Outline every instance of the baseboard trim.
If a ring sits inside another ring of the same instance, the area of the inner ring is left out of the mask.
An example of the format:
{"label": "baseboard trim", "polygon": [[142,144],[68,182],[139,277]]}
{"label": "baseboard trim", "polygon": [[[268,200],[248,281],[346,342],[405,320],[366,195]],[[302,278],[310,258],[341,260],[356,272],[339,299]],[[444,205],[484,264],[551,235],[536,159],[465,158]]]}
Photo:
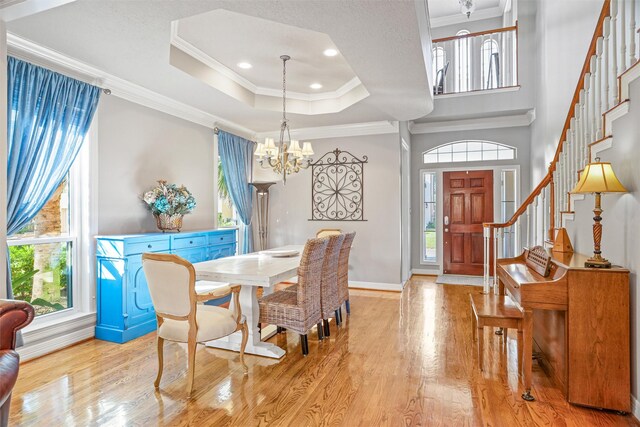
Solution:
{"label": "baseboard trim", "polygon": [[410,271],[414,275],[422,275],[433,276],[437,276],[441,273],[439,273],[439,269],[417,269],[415,268]]}
{"label": "baseboard trim", "polygon": [[372,290],[391,291],[400,292],[404,289],[404,284],[400,283],[381,283],[375,282],[353,281],[349,281],[349,289],[363,289]]}
{"label": "baseboard trim", "polygon": [[17,349],[22,362],[42,356],[53,352],[90,338],[94,337],[95,333],[96,317],[96,313],[86,313],[69,319],[60,321],[50,325],[46,325],[26,331],[23,334],[25,345]]}

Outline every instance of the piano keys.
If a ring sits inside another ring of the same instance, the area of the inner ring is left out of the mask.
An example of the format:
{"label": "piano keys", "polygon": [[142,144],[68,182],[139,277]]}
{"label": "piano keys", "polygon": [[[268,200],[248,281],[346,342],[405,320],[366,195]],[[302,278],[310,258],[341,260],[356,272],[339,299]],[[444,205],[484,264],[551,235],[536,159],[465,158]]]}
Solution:
{"label": "piano keys", "polygon": [[526,265],[528,250],[521,255],[515,258],[499,259],[497,269],[500,294],[508,293],[524,312],[523,349],[523,379],[525,390],[524,399],[533,400],[531,393],[531,378],[533,345],[540,353],[539,363],[561,388],[570,403],[587,406],[629,412],[630,406],[629,273],[627,269],[615,266],[609,269],[584,268],[584,261],[589,257],[575,253],[547,253],[552,257],[548,277],[543,276]]}

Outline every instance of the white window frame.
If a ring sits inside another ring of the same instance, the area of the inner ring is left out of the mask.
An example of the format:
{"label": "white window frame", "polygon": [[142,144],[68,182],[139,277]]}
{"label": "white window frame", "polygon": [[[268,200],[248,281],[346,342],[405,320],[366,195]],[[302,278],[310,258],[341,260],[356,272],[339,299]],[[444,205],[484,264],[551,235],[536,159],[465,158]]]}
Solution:
{"label": "white window frame", "polygon": [[[423,152],[422,155],[424,164],[438,164],[461,163],[474,163],[486,161],[511,161],[517,159],[517,148],[515,147],[493,141],[485,140],[474,140],[470,139],[468,140],[458,140],[439,145]],[[461,144],[467,144],[464,151],[452,151],[456,153],[466,153],[466,160],[452,160],[450,161],[446,160],[440,161],[439,158],[434,162],[429,162],[425,159],[427,155],[439,155],[433,152],[445,147],[458,145]],[[493,148],[485,150],[484,145],[490,145],[495,146],[495,151],[498,151],[500,147],[503,147],[513,151],[513,158],[503,159],[495,158],[497,159],[484,159],[484,151],[494,151]],[[468,160],[468,152],[481,152],[481,159],[477,160]],[[468,146],[469,143],[481,143],[482,147],[480,151],[474,150],[469,151]]]}
{"label": "white window frame", "polygon": [[35,317],[34,321],[24,329],[25,333],[32,332],[49,325],[56,324],[67,319],[95,311],[95,299],[92,295],[95,282],[93,275],[95,260],[95,253],[92,242],[94,233],[88,235],[92,229],[97,230],[97,206],[91,209],[89,203],[97,201],[97,195],[92,195],[89,190],[92,184],[97,188],[97,179],[93,179],[93,164],[98,162],[91,159],[97,152],[97,133],[97,113],[81,149],[69,171],[68,177],[69,181],[69,231],[68,235],[18,239],[7,239],[8,246],[71,242],[71,288],[72,307]]}
{"label": "white window frame", "polygon": [[[446,52],[444,48],[440,46],[437,46],[432,49],[432,53],[433,63],[432,61],[433,70],[432,68],[433,73],[434,85],[437,85],[438,82],[436,81],[437,77],[437,72],[445,66],[446,62]],[[442,52],[442,59],[441,63],[438,62],[438,52]]]}
{"label": "white window frame", "polygon": [[[439,249],[441,236],[438,230],[439,224],[439,219],[442,211],[440,206],[442,198],[441,195],[441,176],[436,169],[425,169],[420,172],[420,222],[420,238],[421,242],[420,263],[422,265],[440,265],[440,253]],[[436,255],[435,260],[429,260],[425,259],[426,247],[426,240],[424,236],[425,220],[425,193],[424,189],[425,175],[432,174],[435,176],[436,188],[436,198],[435,202],[436,208]]]}
{"label": "white window frame", "polygon": [[[455,92],[466,92],[470,90],[471,64],[470,36],[465,38],[457,39],[454,47],[455,53]],[[455,36],[470,34],[470,31],[465,29],[457,32]]]}
{"label": "white window frame", "polygon": [[[499,61],[502,61],[502,56],[500,46],[498,42],[492,38],[489,38],[481,43],[480,49],[481,71],[481,90],[487,90],[496,89],[500,88],[500,82],[496,77],[496,83],[495,87],[487,87],[487,80],[489,69],[491,63],[490,59],[493,53],[498,53],[498,57]],[[488,57],[490,62],[487,62],[487,55],[485,55],[486,45],[491,45]]]}

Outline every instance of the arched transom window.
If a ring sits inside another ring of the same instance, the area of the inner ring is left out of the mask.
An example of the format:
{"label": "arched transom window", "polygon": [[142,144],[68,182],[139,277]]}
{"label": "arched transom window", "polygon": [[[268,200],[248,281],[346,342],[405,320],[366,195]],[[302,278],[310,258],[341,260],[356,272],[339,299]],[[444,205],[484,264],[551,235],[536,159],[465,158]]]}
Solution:
{"label": "arched transom window", "polygon": [[461,162],[501,160],[516,159],[516,148],[490,141],[476,140],[465,140],[463,141],[457,141],[445,144],[434,148],[423,153],[423,157],[424,163],[438,163]]}

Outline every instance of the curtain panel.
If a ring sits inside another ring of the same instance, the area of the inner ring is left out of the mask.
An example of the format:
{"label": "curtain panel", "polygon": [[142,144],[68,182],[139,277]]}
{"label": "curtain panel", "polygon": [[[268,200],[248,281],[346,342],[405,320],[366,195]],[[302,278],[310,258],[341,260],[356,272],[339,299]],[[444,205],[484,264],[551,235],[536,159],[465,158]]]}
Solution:
{"label": "curtain panel", "polygon": [[[8,61],[8,118],[7,213],[7,235],[11,236],[30,222],[48,201],[66,176],[82,145],[97,107],[101,90],[97,87],[9,56]],[[8,268],[7,295],[12,298],[11,275]]]}
{"label": "curtain panel", "polygon": [[252,170],[253,155],[255,143],[235,135],[220,130],[218,133],[218,150],[230,197],[244,226],[243,242],[240,253],[248,253],[253,251],[253,235],[251,223],[252,211],[252,189],[249,183]]}

